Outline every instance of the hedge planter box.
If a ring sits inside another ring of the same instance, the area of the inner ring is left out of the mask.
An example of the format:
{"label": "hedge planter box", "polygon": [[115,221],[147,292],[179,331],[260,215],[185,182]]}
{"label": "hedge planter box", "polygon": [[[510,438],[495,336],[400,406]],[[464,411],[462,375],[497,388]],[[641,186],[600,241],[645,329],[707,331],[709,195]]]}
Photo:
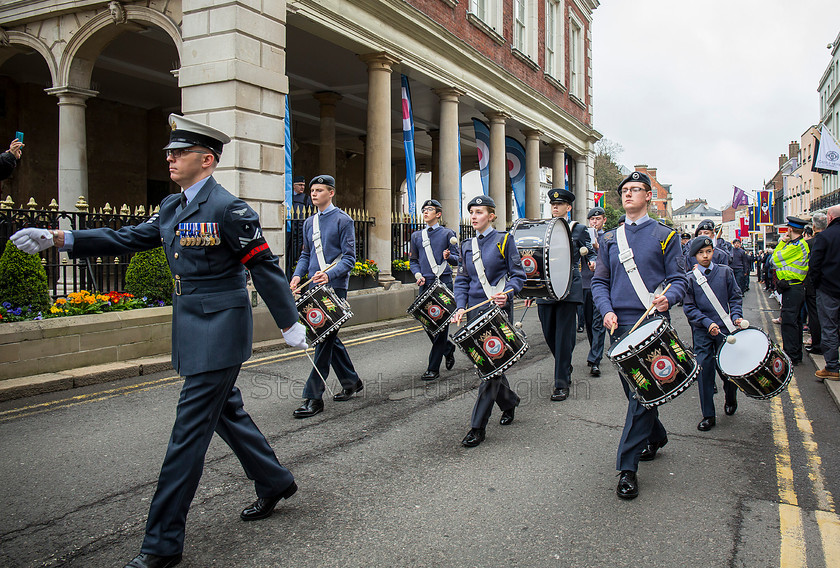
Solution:
{"label": "hedge planter box", "polygon": [[358,290],[372,288],[376,288],[378,285],[377,280],[374,276],[368,275],[350,275],[348,285],[348,290]]}
{"label": "hedge planter box", "polygon": [[396,271],[392,273],[394,278],[404,284],[415,284],[415,278],[413,274],[409,271]]}

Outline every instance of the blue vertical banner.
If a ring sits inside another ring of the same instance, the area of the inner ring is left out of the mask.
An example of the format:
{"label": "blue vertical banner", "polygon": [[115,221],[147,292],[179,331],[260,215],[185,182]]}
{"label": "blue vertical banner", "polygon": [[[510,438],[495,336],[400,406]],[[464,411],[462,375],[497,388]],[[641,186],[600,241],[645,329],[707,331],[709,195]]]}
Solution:
{"label": "blue vertical banner", "polygon": [[518,216],[520,218],[525,218],[526,171],[526,158],[525,149],[519,141],[512,137],[505,136],[505,145],[508,171],[510,178]]}
{"label": "blue vertical banner", "polygon": [[475,135],[480,175],[483,193],[485,196],[489,195],[489,158],[490,134],[489,127],[480,120],[473,118],[473,123]]}
{"label": "blue vertical banner", "polygon": [[285,108],[284,125],[285,135],[284,140],[285,162],[285,205],[287,213],[292,211],[293,197],[293,180],[292,157],[291,115],[290,111],[289,94],[285,95]]}
{"label": "blue vertical banner", "polygon": [[404,74],[401,74],[401,83],[402,113],[403,134],[406,168],[406,181],[408,205],[408,214],[413,217],[416,213],[416,168],[414,138],[414,126],[411,102],[410,89],[408,79]]}

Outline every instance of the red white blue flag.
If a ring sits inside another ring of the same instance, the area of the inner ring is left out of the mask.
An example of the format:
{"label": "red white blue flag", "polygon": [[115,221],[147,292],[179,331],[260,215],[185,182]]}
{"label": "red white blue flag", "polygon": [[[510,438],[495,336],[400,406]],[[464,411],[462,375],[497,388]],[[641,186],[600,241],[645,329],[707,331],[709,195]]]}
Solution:
{"label": "red white blue flag", "polygon": [[408,213],[413,217],[416,213],[416,167],[414,141],[414,125],[412,111],[410,91],[408,79],[403,73],[401,80],[402,116],[404,146],[406,167],[406,181],[408,205]]}

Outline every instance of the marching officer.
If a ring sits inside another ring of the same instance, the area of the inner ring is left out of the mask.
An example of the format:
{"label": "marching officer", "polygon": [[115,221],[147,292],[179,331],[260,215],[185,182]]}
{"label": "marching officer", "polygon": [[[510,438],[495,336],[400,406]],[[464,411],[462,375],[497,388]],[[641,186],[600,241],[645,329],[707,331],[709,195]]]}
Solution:
{"label": "marching officer", "polygon": [[167,568],[181,562],[187,513],[201,477],[205,454],[214,431],[231,447],[256,488],[258,500],[239,514],[246,521],[269,517],[278,501],[291,497],[298,488],[291,473],[279,463],[271,447],[243,407],[242,396],[235,383],[241,364],[251,356],[253,324],[249,296],[245,286],[245,268],[249,270],[254,283],[289,345],[306,348],[305,335],[285,275],[263,237],[257,213],[243,201],[228,193],[212,176],[229,136],[195,120],[172,114],[169,119],[172,130],[169,143],[165,148],[171,179],[182,188],[180,195],[168,195],[161,203],[159,212],[142,224],[114,230],[107,228],[67,231],[24,229],[11,237],[18,248],[33,254],[55,245],[75,258],[124,254],[163,246],[175,283],[173,299],[172,364],[184,379],[172,432],[149,513],[141,552],[125,568]]}
{"label": "marching officer", "polygon": [[[439,201],[431,199],[424,202],[421,210],[426,228],[413,232],[410,239],[409,267],[415,276],[420,296],[434,285],[437,278],[452,291],[452,266],[457,267],[459,256],[456,233],[451,229],[440,226],[442,207]],[[426,331],[432,343],[426,372],[421,376],[421,380],[433,380],[439,377],[440,364],[445,356],[447,370],[451,370],[455,363],[455,345],[448,338],[448,323],[435,337]],[[455,243],[450,242],[455,237]]]}
{"label": "marching officer", "polygon": [[[590,348],[587,358],[587,364],[590,368],[590,376],[600,376],[600,364],[603,356],[605,336],[606,332],[603,326],[603,320],[593,301],[591,286],[591,282],[594,272],[595,262],[580,262],[581,279],[583,291],[583,299],[585,326]],[[604,233],[603,229],[606,219],[606,211],[600,207],[593,207],[587,214],[590,230],[594,230],[596,237],[592,242],[596,258],[600,239]]]}
{"label": "marching officer", "polygon": [[[297,289],[302,277],[308,273],[312,279],[312,285],[328,284],[339,298],[346,300],[349,274],[356,262],[354,224],[352,218],[332,203],[335,193],[335,179],[328,175],[320,175],[313,178],[309,184],[311,199],[317,211],[305,220],[303,229],[304,245],[293,277],[290,283],[293,289]],[[311,371],[303,392],[304,403],[293,412],[293,416],[300,419],[311,417],[323,411],[324,405],[322,399],[330,366],[332,366],[342,387],[342,391],[333,396],[333,401],[347,401],[364,388],[344,345],[338,337],[337,328],[315,347],[314,364],[315,368]]]}
{"label": "marching officer", "polygon": [[[472,199],[468,204],[472,226],[476,229],[476,237],[461,242],[461,261],[454,287],[454,292],[458,309],[452,318],[453,323],[460,324],[467,307],[474,306],[490,299],[507,314],[509,321],[513,320],[513,296],[523,288],[526,278],[514,240],[509,233],[496,231],[491,224],[495,219],[495,202],[491,197],[481,195]],[[502,426],[511,424],[520,399],[510,387],[506,377],[503,373],[481,382],[471,421],[471,429],[462,441],[462,445],[469,447],[479,446],[485,438],[485,430],[495,402],[503,412],[499,422]],[[469,323],[493,306],[487,303],[481,310],[472,310],[467,314]]]}
{"label": "marching officer", "polygon": [[[681,251],[676,232],[665,225],[653,221],[646,212],[652,198],[651,181],[643,172],[633,172],[621,182],[618,188],[626,214],[625,225],[603,235],[592,283],[593,299],[600,313],[604,314],[604,325],[611,333],[612,343],[628,331],[652,303],[657,312],[666,314],[671,306],[683,299],[686,287],[686,276],[679,259]],[[617,454],[617,465],[620,475],[616,493],[622,499],[632,499],[638,496],[637,470],[639,460],[653,460],[659,448],[667,444],[667,432],[658,417],[658,410],[645,408],[632,396],[627,382],[622,379],[621,383],[628,401],[626,419]],[[663,289],[669,283],[671,288],[664,294],[651,291]]]}
{"label": "marching officer", "polygon": [[[576,322],[577,306],[583,302],[583,292],[579,267],[582,260],[593,267],[596,258],[588,231],[585,226],[573,221],[571,230],[572,246],[572,281],[568,295],[561,301],[542,299],[536,300],[540,322],[545,340],[555,360],[554,371],[554,389],[550,399],[554,401],[565,401],[569,395],[570,376],[572,369],[572,355],[576,341]],[[565,218],[571,209],[576,196],[568,190],[555,188],[548,192],[552,217],[557,218]]]}
{"label": "marching officer", "polygon": [[771,257],[778,281],[777,288],[782,297],[781,316],[781,329],[784,351],[790,357],[792,364],[797,365],[802,361],[803,335],[801,312],[806,297],[803,283],[808,271],[810,251],[808,243],[803,239],[803,232],[807,223],[801,219],[793,216],[787,216],[788,230],[780,240]]}

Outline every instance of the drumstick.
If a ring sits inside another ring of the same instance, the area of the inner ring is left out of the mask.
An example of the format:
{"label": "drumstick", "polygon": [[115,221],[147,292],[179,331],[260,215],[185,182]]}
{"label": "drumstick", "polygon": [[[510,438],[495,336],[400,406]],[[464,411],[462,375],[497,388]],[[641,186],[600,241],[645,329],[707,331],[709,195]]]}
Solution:
{"label": "drumstick", "polygon": [[[735,344],[737,340],[736,339],[735,334],[731,334],[726,337],[726,342],[730,344]],[[741,329],[747,329],[749,326],[749,321],[745,319],[742,319],[740,324],[739,325]]]}
{"label": "drumstick", "polygon": [[[491,297],[481,302],[480,303],[465,310],[462,315],[467,313],[492,301],[495,299]],[[507,294],[514,291],[512,290],[514,289],[508,289],[501,293],[506,294]]]}
{"label": "drumstick", "polygon": [[313,368],[314,368],[324,384],[326,389],[331,396],[335,396],[334,395],[320,371],[315,364],[314,361],[308,352],[308,348],[304,350],[311,363]]}
{"label": "drumstick", "polygon": [[[630,332],[634,331],[642,322],[649,314],[654,308],[655,304],[651,302],[651,304],[635,324],[630,330]],[[670,282],[662,291],[659,296],[663,295],[671,286]]]}
{"label": "drumstick", "polygon": [[[306,281],[295,288],[292,289],[293,294],[294,293],[301,290],[305,287],[310,283],[311,283],[314,278],[314,276]],[[319,272],[324,272],[328,270],[337,264],[337,261],[335,261],[322,270]]]}
{"label": "drumstick", "polygon": [[524,311],[519,321],[517,321],[513,326],[517,329],[521,329],[523,325],[522,322],[527,312],[531,305],[529,302],[526,306]]}

